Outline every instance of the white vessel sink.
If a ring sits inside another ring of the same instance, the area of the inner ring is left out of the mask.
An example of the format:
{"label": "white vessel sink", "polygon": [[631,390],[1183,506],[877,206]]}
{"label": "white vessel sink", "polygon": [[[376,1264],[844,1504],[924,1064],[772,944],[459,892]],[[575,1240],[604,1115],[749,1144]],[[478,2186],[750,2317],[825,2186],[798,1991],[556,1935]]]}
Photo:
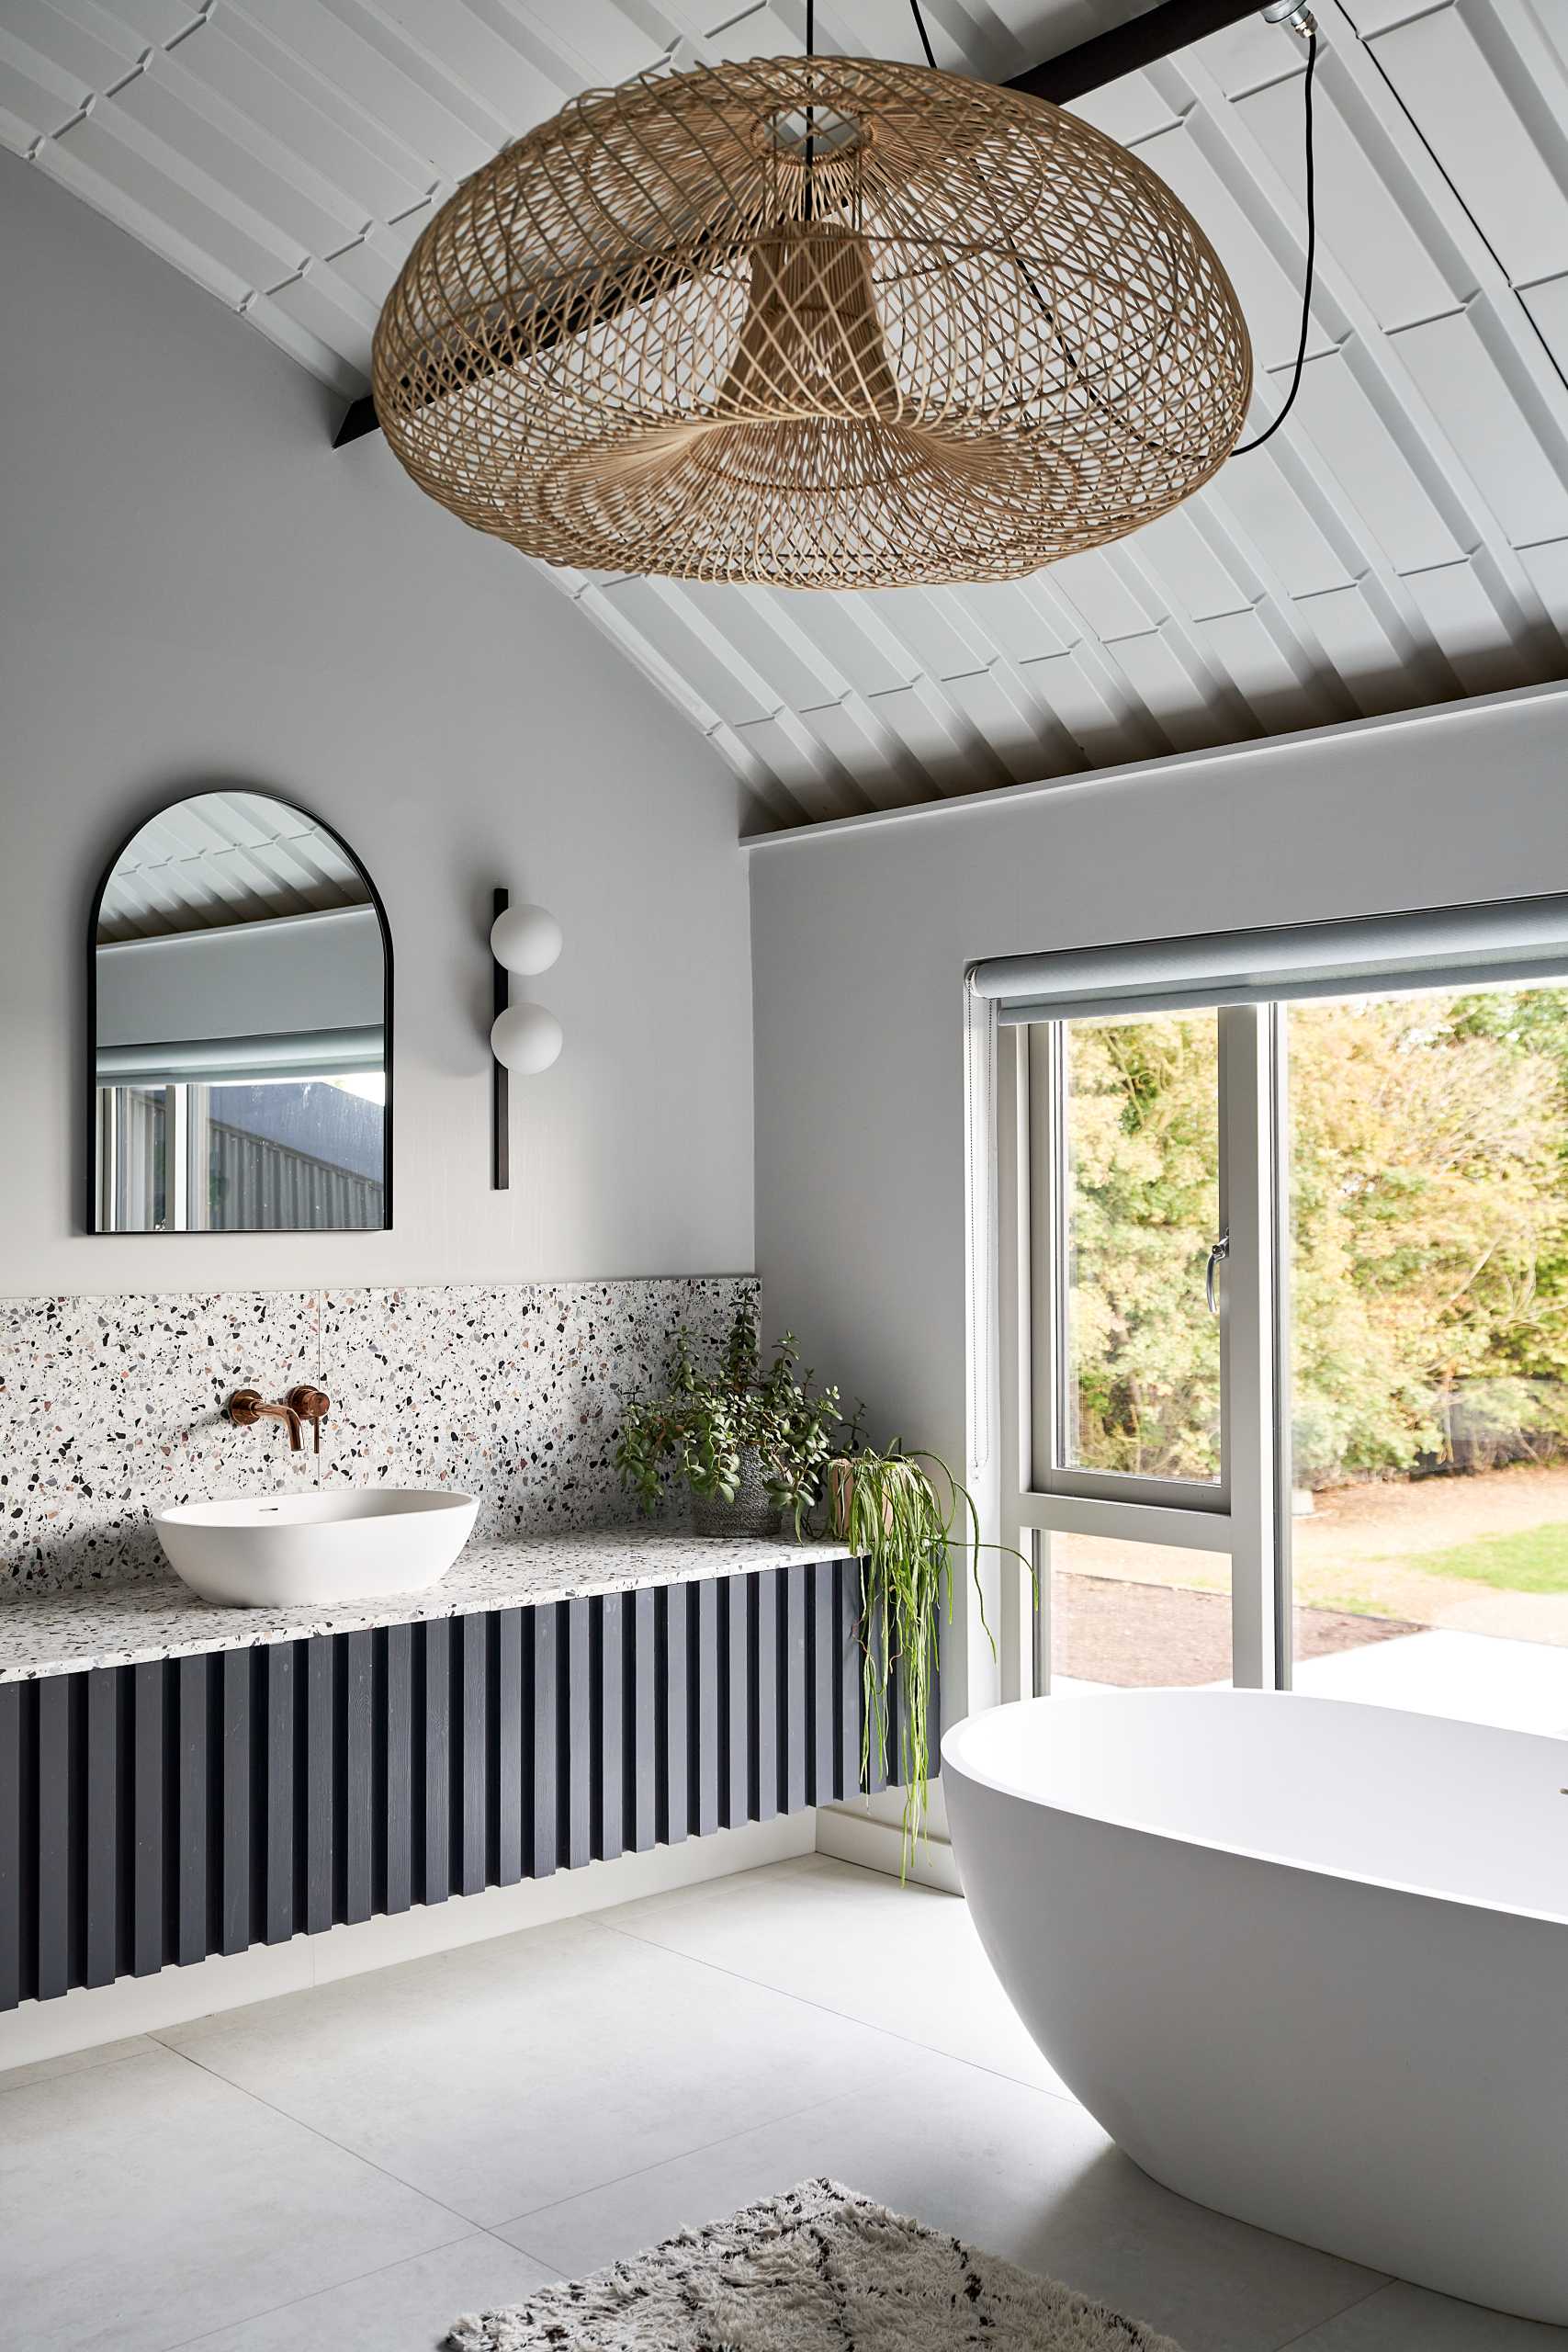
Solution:
{"label": "white vessel sink", "polygon": [[454,1564],[471,1531],[479,1504],[469,1494],[443,1489],[345,1489],[340,1491],[252,1497],[167,1507],[152,1514],[162,1548],[177,1575],[196,1592],[214,1602],[257,1607],[342,1602],[418,1590],[434,1586]]}

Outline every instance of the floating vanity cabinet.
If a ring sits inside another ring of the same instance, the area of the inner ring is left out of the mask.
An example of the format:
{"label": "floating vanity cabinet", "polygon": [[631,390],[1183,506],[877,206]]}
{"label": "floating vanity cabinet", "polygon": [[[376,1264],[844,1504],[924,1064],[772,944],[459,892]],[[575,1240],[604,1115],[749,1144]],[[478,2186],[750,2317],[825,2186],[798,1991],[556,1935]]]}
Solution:
{"label": "floating vanity cabinet", "polygon": [[0,1681],[0,2007],[426,1905],[852,1795],[861,1786],[862,1702],[857,1564],[772,1548],[774,1566],[561,1599],[542,1599],[290,1638],[247,1634],[243,1613],[202,1611],[231,1645]]}

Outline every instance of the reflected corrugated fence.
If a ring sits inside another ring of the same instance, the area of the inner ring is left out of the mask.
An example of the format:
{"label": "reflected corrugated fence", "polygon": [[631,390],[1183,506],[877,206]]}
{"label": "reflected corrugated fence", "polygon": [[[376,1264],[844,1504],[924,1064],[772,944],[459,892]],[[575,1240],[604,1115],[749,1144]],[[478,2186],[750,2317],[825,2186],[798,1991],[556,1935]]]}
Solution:
{"label": "reflected corrugated fence", "polygon": [[384,1226],[384,1185],[380,1181],[303,1153],[222,1121],[209,1122],[209,1227],[214,1230],[378,1229]]}

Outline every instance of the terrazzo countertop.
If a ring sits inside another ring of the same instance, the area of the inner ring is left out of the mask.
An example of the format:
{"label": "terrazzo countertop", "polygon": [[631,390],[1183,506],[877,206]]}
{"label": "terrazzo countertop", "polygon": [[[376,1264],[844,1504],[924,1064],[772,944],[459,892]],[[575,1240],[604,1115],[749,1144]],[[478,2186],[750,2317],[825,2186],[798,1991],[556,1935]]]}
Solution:
{"label": "terrazzo countertop", "polygon": [[28,1680],[91,1668],[276,1644],[303,1638],[570,1600],[844,1557],[843,1543],[795,1544],[751,1537],[705,1538],[625,1529],[535,1539],[472,1540],[442,1582],[425,1591],[329,1608],[303,1606],[276,1611],[213,1606],[171,1577],[71,1594],[0,1600],[0,1682]]}

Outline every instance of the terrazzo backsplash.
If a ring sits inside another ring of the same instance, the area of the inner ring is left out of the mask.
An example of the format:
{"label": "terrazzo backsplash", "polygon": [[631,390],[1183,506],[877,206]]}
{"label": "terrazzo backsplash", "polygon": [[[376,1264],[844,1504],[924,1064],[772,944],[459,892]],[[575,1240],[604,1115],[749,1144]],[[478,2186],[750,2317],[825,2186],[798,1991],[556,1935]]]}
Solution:
{"label": "terrazzo backsplash", "polygon": [[[0,1303],[0,1592],[53,1593],[138,1580],[164,1567],[149,1512],[154,1505],[310,1485],[451,1485],[480,1497],[477,1533],[492,1537],[617,1525],[633,1516],[613,1464],[623,1402],[663,1382],[677,1325],[688,1325],[704,1347],[717,1348],[739,1304],[758,1293],[751,1277],[704,1277],[571,1283],[33,1299]],[[236,1430],[222,1410],[234,1387],[252,1385],[271,1399],[308,1379],[333,1399],[319,1457],[292,1454],[279,1424]]]}

